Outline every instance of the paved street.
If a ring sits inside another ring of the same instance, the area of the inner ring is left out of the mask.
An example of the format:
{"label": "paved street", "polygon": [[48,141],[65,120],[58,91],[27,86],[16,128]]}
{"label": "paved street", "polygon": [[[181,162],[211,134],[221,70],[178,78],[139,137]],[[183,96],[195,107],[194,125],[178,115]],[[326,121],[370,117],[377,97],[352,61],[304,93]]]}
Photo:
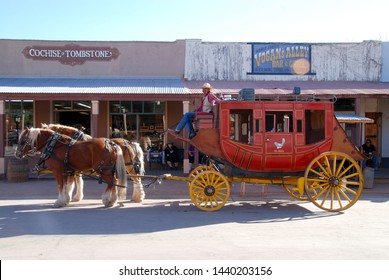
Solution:
{"label": "paved street", "polygon": [[[203,212],[190,203],[188,188],[184,182],[176,181],[164,181],[159,185],[152,185],[146,189],[146,200],[141,204],[125,201],[112,208],[103,208],[100,197],[105,187],[92,179],[85,180],[85,197],[82,202],[74,203],[67,207],[58,209],[51,207],[57,195],[55,183],[52,179],[31,179],[24,183],[10,183],[0,180],[0,259],[5,260],[21,259],[28,260],[66,259],[97,260],[152,260],[228,259],[251,260],[259,259],[274,260],[289,260],[312,259],[387,260],[389,256],[389,184],[385,181],[377,180],[373,189],[366,189],[357,203],[349,209],[340,213],[330,213],[322,211],[310,202],[297,201],[288,196],[282,188],[271,185],[267,194],[261,194],[258,187],[248,187],[248,192],[244,198],[239,195],[239,186],[233,186],[230,201],[218,212]],[[128,199],[132,189],[128,188]]]}

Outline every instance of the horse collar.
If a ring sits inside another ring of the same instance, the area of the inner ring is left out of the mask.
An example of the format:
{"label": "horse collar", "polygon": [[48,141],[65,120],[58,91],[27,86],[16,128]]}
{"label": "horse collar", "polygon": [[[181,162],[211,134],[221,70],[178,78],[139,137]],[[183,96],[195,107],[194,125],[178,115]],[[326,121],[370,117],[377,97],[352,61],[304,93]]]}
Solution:
{"label": "horse collar", "polygon": [[44,151],[41,156],[42,157],[40,158],[45,160],[49,158],[52,154],[55,146],[57,142],[60,137],[60,134],[56,133],[54,133],[48,138],[46,146]]}

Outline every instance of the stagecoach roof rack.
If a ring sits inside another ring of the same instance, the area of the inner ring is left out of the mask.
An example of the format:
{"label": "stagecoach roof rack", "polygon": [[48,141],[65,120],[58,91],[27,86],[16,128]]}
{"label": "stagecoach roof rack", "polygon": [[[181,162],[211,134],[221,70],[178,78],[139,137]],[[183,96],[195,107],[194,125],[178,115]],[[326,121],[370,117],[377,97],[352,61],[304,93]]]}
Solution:
{"label": "stagecoach roof rack", "polygon": [[305,101],[310,102],[323,101],[327,101],[336,102],[337,99],[336,96],[320,96],[312,94],[308,95],[308,94],[301,95],[293,94],[283,94],[281,95],[272,95],[270,96],[266,95],[262,95],[256,96],[255,100],[262,101]]}
{"label": "stagecoach roof rack", "polygon": [[335,96],[324,95],[306,94],[302,95],[298,94],[279,94],[274,95],[274,94],[270,95],[264,94],[266,95],[255,94],[255,97],[250,99],[241,98],[240,96],[237,96],[237,98],[233,98],[227,99],[227,101],[231,100],[232,101],[292,101],[290,102],[297,101],[313,102],[324,101],[329,101],[335,103],[337,99],[338,98],[334,95]]}

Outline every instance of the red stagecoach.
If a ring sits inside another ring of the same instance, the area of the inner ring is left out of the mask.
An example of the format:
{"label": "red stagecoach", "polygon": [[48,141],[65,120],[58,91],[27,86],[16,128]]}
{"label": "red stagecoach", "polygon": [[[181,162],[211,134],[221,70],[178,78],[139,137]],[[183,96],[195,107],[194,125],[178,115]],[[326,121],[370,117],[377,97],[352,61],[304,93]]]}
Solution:
{"label": "red stagecoach", "polygon": [[365,158],[348,137],[334,115],[334,105],[332,100],[318,100],[301,96],[294,95],[271,98],[273,100],[242,100],[222,101],[212,113],[199,115],[194,120],[197,132],[195,138],[187,139],[172,135],[195,146],[200,152],[209,158],[209,165],[200,166],[193,170],[185,180],[188,182],[191,200],[199,208],[206,211],[213,211],[222,208],[229,198],[231,182],[244,182],[280,185],[293,197],[303,200],[309,200],[320,208],[329,211],[340,211],[350,207],[359,199],[363,186],[363,176],[358,162]]}

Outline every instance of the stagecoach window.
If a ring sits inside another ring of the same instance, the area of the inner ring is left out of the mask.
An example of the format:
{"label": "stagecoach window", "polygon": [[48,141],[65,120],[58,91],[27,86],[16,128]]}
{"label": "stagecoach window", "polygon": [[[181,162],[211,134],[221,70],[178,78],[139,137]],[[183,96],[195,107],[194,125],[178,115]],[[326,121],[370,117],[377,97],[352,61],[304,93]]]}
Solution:
{"label": "stagecoach window", "polygon": [[267,112],[266,113],[266,132],[293,132],[293,116],[292,112],[278,111],[269,111]]}
{"label": "stagecoach window", "polygon": [[253,115],[252,110],[231,110],[230,113],[230,139],[243,143],[253,144]]}
{"label": "stagecoach window", "polygon": [[325,114],[324,110],[307,110],[305,111],[306,135],[306,143],[307,145],[319,142],[325,139]]}

